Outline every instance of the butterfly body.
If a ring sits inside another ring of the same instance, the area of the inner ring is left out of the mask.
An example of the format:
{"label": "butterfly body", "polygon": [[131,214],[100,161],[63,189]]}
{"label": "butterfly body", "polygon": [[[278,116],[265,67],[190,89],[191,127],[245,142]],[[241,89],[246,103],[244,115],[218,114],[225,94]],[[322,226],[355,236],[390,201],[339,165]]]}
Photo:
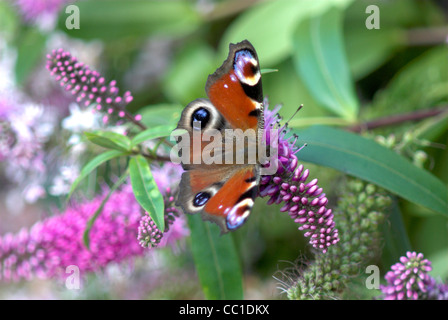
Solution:
{"label": "butterfly body", "polygon": [[177,129],[185,129],[187,133],[181,137],[189,141],[188,155],[182,163],[184,171],[181,179],[179,195],[176,204],[181,207],[185,213],[192,214],[201,213],[202,218],[216,223],[224,234],[241,226],[249,216],[258,192],[261,165],[257,150],[261,145],[263,129],[263,113],[261,76],[258,58],[255,50],[248,40],[230,45],[228,57],[217,71],[209,76],[205,87],[208,99],[197,99],[188,104],[183,111]]}

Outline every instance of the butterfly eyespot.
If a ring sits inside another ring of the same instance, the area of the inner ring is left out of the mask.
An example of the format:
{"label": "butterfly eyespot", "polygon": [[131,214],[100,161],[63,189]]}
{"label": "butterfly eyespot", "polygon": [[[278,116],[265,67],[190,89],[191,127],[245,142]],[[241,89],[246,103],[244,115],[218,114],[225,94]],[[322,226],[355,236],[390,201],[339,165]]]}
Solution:
{"label": "butterfly eyespot", "polygon": [[205,192],[200,192],[196,194],[193,200],[193,205],[197,207],[201,207],[204,206],[211,197],[211,196],[209,193]]}
{"label": "butterfly eyespot", "polygon": [[200,123],[200,127],[203,128],[206,126],[210,119],[210,113],[206,108],[200,107],[194,111],[192,115],[191,125],[194,129],[194,122],[198,122]]}
{"label": "butterfly eyespot", "polygon": [[246,49],[236,52],[235,56],[234,65],[234,70],[240,81],[252,86],[257,84],[260,77],[260,73],[258,67],[258,63],[256,59],[254,53]]}
{"label": "butterfly eyespot", "polygon": [[226,220],[227,229],[232,230],[239,228],[246,220],[250,211],[250,207],[246,205],[247,206],[237,207],[233,208],[228,214]]}

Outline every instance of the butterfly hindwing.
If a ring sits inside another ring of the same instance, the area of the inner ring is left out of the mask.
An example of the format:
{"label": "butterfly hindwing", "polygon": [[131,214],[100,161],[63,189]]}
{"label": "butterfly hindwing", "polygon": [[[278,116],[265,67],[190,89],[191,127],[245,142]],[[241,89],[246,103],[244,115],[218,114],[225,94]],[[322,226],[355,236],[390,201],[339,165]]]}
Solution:
{"label": "butterfly hindwing", "polygon": [[183,173],[180,188],[181,191],[176,204],[182,207],[183,211],[190,214],[200,213],[203,219],[216,223],[221,229],[223,233],[237,228],[242,225],[249,215],[258,191],[258,175],[256,166],[229,166],[224,167],[219,170],[192,170]]}
{"label": "butterfly hindwing", "polygon": [[221,226],[222,231],[225,232],[229,230],[233,230],[239,227],[245,222],[249,215],[253,206],[255,198],[258,192],[258,185],[256,167],[246,166],[235,171],[211,199],[206,204],[203,211],[207,214],[206,219],[208,218],[214,221],[217,219],[221,220],[225,219],[226,226]]}

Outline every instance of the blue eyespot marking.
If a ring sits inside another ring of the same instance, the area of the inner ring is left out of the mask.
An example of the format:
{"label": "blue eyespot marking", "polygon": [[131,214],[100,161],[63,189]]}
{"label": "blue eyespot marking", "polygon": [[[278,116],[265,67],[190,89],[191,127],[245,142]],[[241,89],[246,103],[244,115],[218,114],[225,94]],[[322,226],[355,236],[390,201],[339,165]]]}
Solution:
{"label": "blue eyespot marking", "polygon": [[193,115],[192,116],[191,125],[194,129],[195,128],[197,127],[193,124],[196,122],[198,122],[200,123],[200,127],[198,128],[203,128],[206,126],[210,119],[210,114],[208,110],[202,107],[194,111]]}

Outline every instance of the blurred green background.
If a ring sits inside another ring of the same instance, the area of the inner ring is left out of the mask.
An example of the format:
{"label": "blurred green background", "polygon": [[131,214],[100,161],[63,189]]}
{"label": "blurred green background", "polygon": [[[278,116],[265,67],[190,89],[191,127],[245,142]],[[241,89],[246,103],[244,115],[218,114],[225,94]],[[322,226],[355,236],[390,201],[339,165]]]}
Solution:
{"label": "blurred green background", "polygon": [[[162,1],[89,0],[72,2],[80,9],[80,29],[67,30],[66,21],[70,14],[65,12],[66,3],[61,1],[59,10],[50,17],[25,19],[20,7],[24,1],[0,1],[0,35],[3,49],[11,50],[16,54],[12,69],[15,84],[32,99],[41,103],[54,102],[54,91],[36,85],[44,75],[45,55],[52,49],[61,47],[84,59],[109,80],[116,79],[120,90],[130,90],[135,97],[128,110],[142,115],[149,125],[178,118],[184,105],[199,97],[205,97],[204,87],[208,75],[213,73],[227,56],[229,44],[248,39],[256,48],[262,69],[277,69],[263,75],[263,90],[271,105],[282,104],[281,114],[288,119],[300,104],[305,106],[290,123],[293,128],[322,123],[344,127],[383,117],[425,109],[448,108],[448,2],[432,0],[337,0],[327,1],[285,0],[269,1],[243,0],[172,0]],[[0,297],[31,297],[132,298],[137,283],[152,282],[148,288],[139,287],[139,298],[171,299],[202,298],[190,254],[185,246],[177,253],[164,249],[149,261],[136,261],[133,272],[121,269],[109,271],[108,275],[90,275],[87,288],[81,293],[68,293],[59,286],[45,282],[0,285]],[[288,216],[259,198],[248,223],[234,234],[243,266],[245,298],[283,299],[274,276],[298,258],[309,255],[306,242]],[[433,262],[435,276],[448,277],[448,226],[446,218],[403,200],[399,204],[410,243],[414,250],[423,252]],[[424,137],[435,144],[420,144],[418,139],[402,150],[405,156],[429,170],[448,184],[447,117],[437,125],[430,123]],[[306,164],[334,203],[340,177],[335,170]],[[327,63],[330,84],[339,85],[346,94],[333,106],[334,99],[314,76],[313,65],[319,66],[320,58]],[[378,129],[375,133],[400,140],[413,124],[406,123]],[[2,221],[11,221],[11,232],[36,220],[39,216],[13,219],[5,208],[0,215]],[[379,29],[368,29],[365,22],[371,14],[365,12],[368,5],[376,5],[379,10]],[[320,23],[319,44],[302,33],[312,29],[313,23]],[[415,158],[416,151],[422,151],[424,160]],[[68,98],[60,108],[67,110]]]}

